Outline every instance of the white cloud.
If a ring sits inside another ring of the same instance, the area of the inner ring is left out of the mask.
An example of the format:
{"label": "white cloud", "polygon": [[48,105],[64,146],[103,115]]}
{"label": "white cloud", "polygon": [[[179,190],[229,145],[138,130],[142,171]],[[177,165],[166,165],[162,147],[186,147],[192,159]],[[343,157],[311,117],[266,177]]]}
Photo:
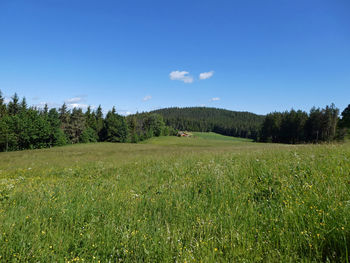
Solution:
{"label": "white cloud", "polygon": [[172,71],[169,75],[170,79],[172,80],[176,80],[183,81],[185,83],[192,83],[193,81],[193,77],[188,75],[190,73],[186,71]]}
{"label": "white cloud", "polygon": [[132,114],[134,114],[130,111],[126,110],[117,110],[117,113],[121,115],[126,116]]}
{"label": "white cloud", "polygon": [[80,102],[84,99],[80,97],[74,97],[69,99],[68,99],[65,101],[67,105],[68,104],[72,104]]}
{"label": "white cloud", "polygon": [[10,98],[6,97],[4,99],[4,103],[6,104],[10,102],[12,100]]}
{"label": "white cloud", "polygon": [[87,104],[75,103],[70,103],[72,104],[67,104],[68,106],[68,108],[78,108],[85,109],[89,106]]}
{"label": "white cloud", "polygon": [[35,106],[40,108],[45,106],[45,105],[49,103],[46,102],[40,102],[36,104],[35,105]]}
{"label": "white cloud", "polygon": [[[65,101],[65,104],[66,102],[68,108],[73,109],[71,108],[76,108],[87,109],[87,108],[89,105],[85,103],[85,97],[87,96],[78,96],[76,97],[70,98]],[[95,106],[91,106],[92,110],[94,107]]]}
{"label": "white cloud", "polygon": [[40,102],[36,104],[33,105],[36,107],[42,109],[44,108],[47,103],[48,108],[57,108],[61,106],[57,103],[47,102],[41,101],[43,102]]}
{"label": "white cloud", "polygon": [[144,97],[143,100],[143,101],[147,101],[153,98],[151,97],[153,96],[148,95]]}
{"label": "white cloud", "polygon": [[199,79],[203,80],[211,78],[214,74],[214,71],[209,71],[211,72],[204,72],[199,74]]}
{"label": "white cloud", "polygon": [[219,101],[221,99],[218,97],[214,97],[209,101]]}

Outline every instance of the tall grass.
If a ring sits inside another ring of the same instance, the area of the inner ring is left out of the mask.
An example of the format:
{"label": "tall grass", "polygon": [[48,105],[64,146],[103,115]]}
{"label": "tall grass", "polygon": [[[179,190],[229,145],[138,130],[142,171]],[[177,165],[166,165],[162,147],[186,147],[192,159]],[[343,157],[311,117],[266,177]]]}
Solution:
{"label": "tall grass", "polygon": [[78,261],[91,262],[228,262],[309,262],[332,261],[346,262],[349,258],[350,240],[350,145],[289,146],[235,142],[218,146],[212,141],[203,141],[204,148],[194,139],[176,138],[180,144],[188,141],[188,146],[177,146],[172,138],[161,138],[142,145],[116,144],[103,144],[81,145],[42,150],[0,154],[0,261],[21,262],[74,262]]}

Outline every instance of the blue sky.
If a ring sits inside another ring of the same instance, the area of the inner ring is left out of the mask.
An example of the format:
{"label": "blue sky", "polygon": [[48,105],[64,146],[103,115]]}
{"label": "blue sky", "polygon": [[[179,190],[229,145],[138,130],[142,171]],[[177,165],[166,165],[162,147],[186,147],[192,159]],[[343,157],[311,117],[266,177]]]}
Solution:
{"label": "blue sky", "polygon": [[245,1],[226,0],[175,1],[159,0],[98,1],[82,0],[0,0],[0,89],[8,99],[15,92],[26,97],[30,105],[48,103],[52,106],[60,106],[64,101],[72,106],[101,105],[105,110],[114,106],[122,113],[151,110],[157,108],[175,106],[201,106],[216,107],[264,114],[275,110],[280,111],[293,108],[307,110],[314,106],[322,107],[333,102],[342,110],[350,103],[350,0],[253,0]]}

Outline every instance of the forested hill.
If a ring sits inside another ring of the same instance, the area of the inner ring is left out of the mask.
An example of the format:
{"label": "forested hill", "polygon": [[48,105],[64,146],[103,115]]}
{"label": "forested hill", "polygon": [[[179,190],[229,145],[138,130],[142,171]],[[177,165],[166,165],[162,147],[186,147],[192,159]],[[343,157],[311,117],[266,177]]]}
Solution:
{"label": "forested hill", "polygon": [[171,108],[166,108],[153,111],[151,112],[162,115],[166,124],[176,129],[180,130],[197,131],[206,132],[210,131],[225,135],[247,138],[251,138],[256,139],[262,123],[264,120],[265,116],[255,114],[248,112],[241,112],[215,108],[199,107],[187,107],[183,108],[173,107]]}

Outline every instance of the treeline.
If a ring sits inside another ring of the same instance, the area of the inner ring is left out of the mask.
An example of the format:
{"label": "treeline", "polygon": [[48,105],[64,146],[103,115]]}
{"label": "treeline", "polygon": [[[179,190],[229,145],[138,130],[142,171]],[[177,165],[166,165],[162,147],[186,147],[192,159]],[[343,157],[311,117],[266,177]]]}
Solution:
{"label": "treeline", "polygon": [[303,143],[309,143],[330,142],[336,140],[342,139],[345,135],[350,127],[350,105],[343,111],[341,120],[339,117],[339,111],[333,103],[331,106],[327,106],[324,108],[312,108],[309,113],[300,110],[296,111],[294,110],[283,112],[274,112],[267,115],[266,116],[261,129],[259,140],[263,142],[270,142],[294,144]]}
{"label": "treeline", "polygon": [[43,148],[68,144],[94,142],[138,142],[156,136],[174,134],[174,130],[165,126],[162,116],[152,113],[146,113],[130,115],[126,117],[119,115],[114,108],[107,113],[104,118],[101,106],[93,111],[89,106],[85,112],[78,108],[68,109],[65,103],[59,109],[53,108],[49,109],[47,105],[42,109],[34,107],[28,107],[25,97],[20,101],[17,93],[13,96],[11,101],[6,104],[0,90],[0,151],[8,151]]}
{"label": "treeline", "polygon": [[215,132],[223,135],[247,138],[257,139],[261,125],[264,120],[264,116],[254,114],[247,112],[238,112],[215,108],[199,107],[192,107],[180,108],[175,107],[171,108],[166,108],[153,111],[155,113],[162,115],[167,126],[173,127],[174,129],[181,130],[204,132]]}
{"label": "treeline", "polygon": [[343,111],[341,114],[341,119],[339,119],[338,126],[338,130],[339,136],[341,139],[345,137],[348,137],[346,138],[350,139],[350,103]]}

